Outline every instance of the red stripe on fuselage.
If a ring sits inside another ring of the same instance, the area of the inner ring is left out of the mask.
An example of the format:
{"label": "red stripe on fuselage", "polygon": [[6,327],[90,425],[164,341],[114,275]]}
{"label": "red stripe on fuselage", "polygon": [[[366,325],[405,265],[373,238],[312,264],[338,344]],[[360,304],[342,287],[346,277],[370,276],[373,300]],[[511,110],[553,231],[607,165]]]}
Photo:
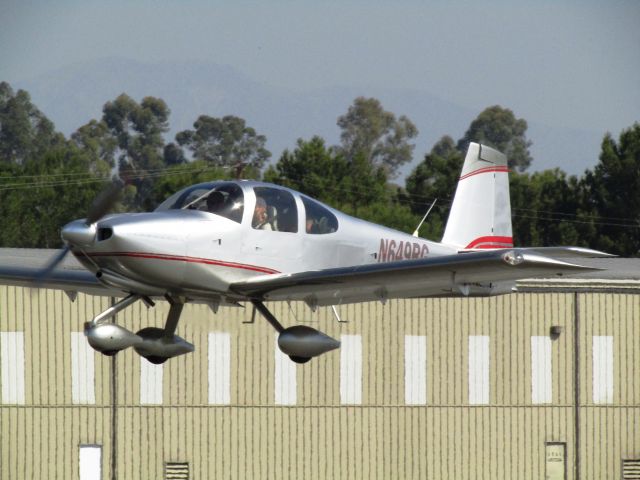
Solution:
{"label": "red stripe on fuselage", "polygon": [[504,236],[486,236],[482,237],[478,237],[467,245],[464,249],[470,249],[474,248],[483,249],[504,248],[513,247],[513,238]]}
{"label": "red stripe on fuselage", "polygon": [[497,172],[503,172],[508,173],[509,171],[508,167],[504,166],[500,166],[502,167],[487,167],[476,170],[466,174],[460,177],[459,180],[462,180],[472,176],[484,173]]}
{"label": "red stripe on fuselage", "polygon": [[181,261],[191,263],[196,263],[234,268],[247,270],[270,274],[280,273],[279,271],[265,267],[239,263],[223,261],[214,259],[171,255],[153,253],[133,252],[95,252],[87,255],[93,257],[126,257],[174,261]]}

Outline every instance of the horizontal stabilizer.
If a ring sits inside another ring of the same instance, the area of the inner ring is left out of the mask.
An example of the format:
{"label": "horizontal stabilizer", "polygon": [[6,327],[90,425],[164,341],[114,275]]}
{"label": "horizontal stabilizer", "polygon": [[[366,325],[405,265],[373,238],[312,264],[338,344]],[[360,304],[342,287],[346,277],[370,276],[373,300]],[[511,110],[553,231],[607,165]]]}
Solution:
{"label": "horizontal stabilizer", "polygon": [[557,247],[535,247],[519,248],[520,251],[530,252],[534,252],[539,254],[556,258],[612,258],[617,256],[615,255],[600,251],[582,247],[568,246],[561,246]]}

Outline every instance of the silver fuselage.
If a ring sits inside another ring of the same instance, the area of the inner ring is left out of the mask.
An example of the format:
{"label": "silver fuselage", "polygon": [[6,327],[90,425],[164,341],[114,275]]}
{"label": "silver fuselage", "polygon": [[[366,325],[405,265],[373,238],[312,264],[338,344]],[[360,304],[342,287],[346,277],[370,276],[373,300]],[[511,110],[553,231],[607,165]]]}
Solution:
{"label": "silver fuselage", "polygon": [[[260,275],[279,275],[299,272],[457,253],[453,248],[355,218],[333,209],[328,209],[339,219],[336,232],[319,235],[307,233],[305,229],[305,210],[300,194],[296,191],[261,182],[237,181],[244,194],[244,211],[240,223],[206,211],[182,209],[130,214],[116,214],[105,217],[95,225],[96,239],[83,245],[75,245],[64,234],[73,229],[74,222],[64,227],[63,236],[80,262],[92,272],[127,280],[137,292],[155,296],[166,294],[181,295],[194,300],[207,300],[218,294],[222,303],[243,300],[229,291],[229,284]],[[298,225],[297,232],[268,231],[252,228],[252,220],[256,199],[254,188],[264,186],[286,190],[292,194],[297,205]]]}

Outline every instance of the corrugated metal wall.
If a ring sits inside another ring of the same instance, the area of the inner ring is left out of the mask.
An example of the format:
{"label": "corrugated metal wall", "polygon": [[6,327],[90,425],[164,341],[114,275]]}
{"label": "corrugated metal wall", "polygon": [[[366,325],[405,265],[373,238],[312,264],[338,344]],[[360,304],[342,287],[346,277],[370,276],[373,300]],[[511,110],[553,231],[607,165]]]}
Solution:
{"label": "corrugated metal wall", "polygon": [[[276,358],[274,330],[257,315],[255,324],[249,324],[252,310],[222,308],[215,316],[207,306],[188,305],[177,332],[196,345],[196,353],[169,360],[161,369],[161,405],[141,405],[141,387],[141,371],[141,359],[130,349],[111,359],[95,354],[95,405],[72,405],[71,332],[81,332],[83,323],[108,306],[110,299],[80,296],[74,304],[62,293],[0,286],[0,332],[24,332],[24,405],[0,405],[0,470],[3,478],[78,478],[79,445],[101,444],[103,478],[162,478],[164,462],[189,462],[192,478],[504,478],[539,479],[545,476],[545,442],[564,442],[567,446],[567,479],[575,478],[574,465],[578,459],[582,478],[620,478],[622,458],[640,458],[640,296],[584,293],[578,294],[578,342],[574,342],[574,293],[519,294],[483,299],[435,299],[362,304],[338,307],[344,323],[338,323],[328,307],[313,313],[303,304],[273,304],[273,312],[286,326],[304,322],[338,339],[343,335],[361,335],[361,405],[341,405],[341,354],[339,350],[295,367],[295,406],[275,405]],[[210,332],[230,333],[230,402],[225,405],[208,405],[208,338]],[[426,405],[405,405],[405,335],[426,336]],[[532,336],[547,337],[553,325],[565,328],[558,339],[551,341],[551,404],[532,404]],[[593,403],[594,369],[606,368],[593,363],[593,337],[613,337],[613,402]],[[470,386],[479,380],[468,378],[470,355],[473,367],[477,353],[470,353],[469,337],[488,338],[489,391],[487,405],[470,405]],[[152,310],[139,303],[119,314],[117,322],[134,331],[147,326],[163,326],[168,307],[161,302]],[[579,348],[579,458],[575,449],[574,345]]]}
{"label": "corrugated metal wall", "polygon": [[[581,446],[581,453],[584,460],[584,478],[622,478],[621,469],[621,459],[640,459],[640,297],[620,294],[580,295],[580,363],[584,367],[580,389],[581,402],[584,406],[580,412]],[[609,404],[595,404],[593,400],[593,383],[592,340],[594,336],[613,336],[613,401]]]}

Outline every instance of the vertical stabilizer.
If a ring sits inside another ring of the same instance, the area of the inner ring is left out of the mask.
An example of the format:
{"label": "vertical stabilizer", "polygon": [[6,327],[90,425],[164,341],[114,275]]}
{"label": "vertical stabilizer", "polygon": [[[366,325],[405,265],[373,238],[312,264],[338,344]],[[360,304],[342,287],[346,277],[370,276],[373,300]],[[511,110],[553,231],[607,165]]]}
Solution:
{"label": "vertical stabilizer", "polygon": [[505,155],[489,147],[475,143],[470,143],[449,215],[442,243],[461,249],[483,249],[504,248],[513,247],[507,160]]}

